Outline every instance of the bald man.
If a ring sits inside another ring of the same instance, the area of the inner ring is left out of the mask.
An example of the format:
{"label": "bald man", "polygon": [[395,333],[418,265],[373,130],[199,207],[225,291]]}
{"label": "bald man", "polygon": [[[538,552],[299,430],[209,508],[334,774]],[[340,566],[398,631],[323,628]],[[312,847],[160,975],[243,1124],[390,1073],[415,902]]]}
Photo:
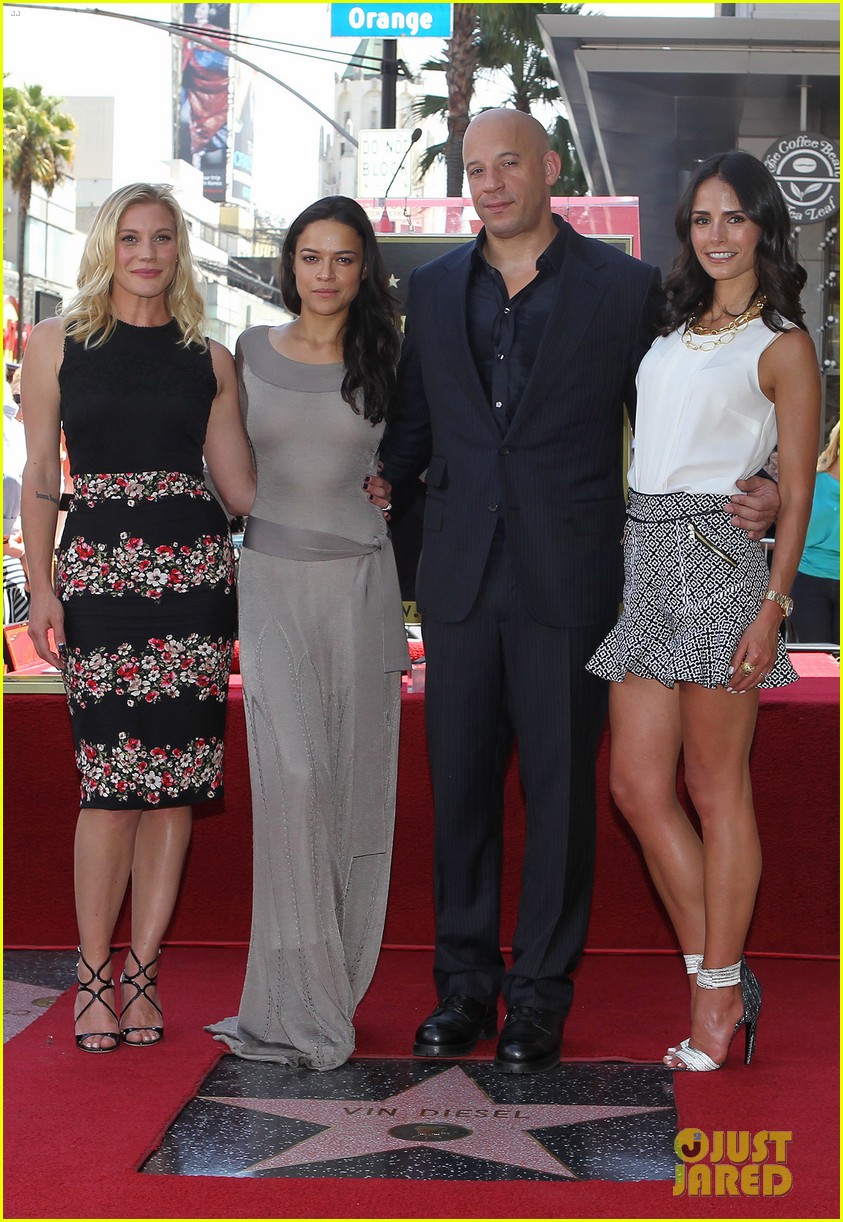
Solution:
{"label": "bald man", "polygon": [[[584,238],[550,211],[550,193],[562,166],[540,123],[515,110],[490,110],[470,123],[463,142],[465,166],[474,206],[485,226],[475,240],[414,271],[410,281],[407,327],[399,374],[399,413],[387,429],[381,451],[385,479],[394,486],[428,469],[423,548],[416,588],[427,661],[426,718],[435,808],[436,1008],[415,1034],[415,1055],[459,1057],[497,1034],[497,1001],[503,994],[507,1014],[495,1053],[495,1066],[508,1073],[544,1072],[558,1065],[563,1024],[573,1000],[572,972],[581,955],[589,916],[595,844],[595,754],[605,714],[606,685],[585,672],[586,661],[615,620],[622,589],[622,434],[624,410],[634,408],[636,367],[652,341],[661,294],[658,271],[596,240]],[[514,730],[526,802],[526,847],[511,966],[506,969],[499,943],[503,773]]]}

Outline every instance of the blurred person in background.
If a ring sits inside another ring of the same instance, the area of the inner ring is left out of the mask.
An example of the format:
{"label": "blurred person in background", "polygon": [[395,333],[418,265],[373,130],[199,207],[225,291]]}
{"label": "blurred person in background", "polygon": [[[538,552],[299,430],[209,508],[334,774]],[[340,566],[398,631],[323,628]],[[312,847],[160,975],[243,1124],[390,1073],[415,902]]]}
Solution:
{"label": "blurred person in background", "polygon": [[20,520],[22,478],[26,457],[26,442],[20,407],[20,367],[13,371],[8,385],[4,390],[3,451],[3,499],[4,515],[3,540],[3,625],[25,622],[29,609],[28,581],[25,564],[25,555]]}
{"label": "blurred person in background", "polygon": [[794,611],[790,621],[794,640],[799,643],[840,644],[840,470],[839,445],[840,423],[838,419],[818,460],[812,508],[804,549],[793,587]]}

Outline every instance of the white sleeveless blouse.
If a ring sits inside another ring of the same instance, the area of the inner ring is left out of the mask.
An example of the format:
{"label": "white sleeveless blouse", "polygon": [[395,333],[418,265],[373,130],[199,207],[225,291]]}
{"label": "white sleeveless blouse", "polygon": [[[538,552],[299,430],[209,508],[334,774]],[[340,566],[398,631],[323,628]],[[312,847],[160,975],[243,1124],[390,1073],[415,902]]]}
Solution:
{"label": "white sleeveless blouse", "polygon": [[[628,476],[629,486],[646,495],[680,492],[711,493],[727,496],[737,491],[736,481],[759,472],[777,443],[775,408],[761,390],[757,369],[762,352],[782,333],[769,330],[760,317],[752,320],[731,342],[706,351],[689,350],[682,341],[680,330],[656,339],[641,363],[637,377],[638,399],[633,457]],[[693,338],[695,343],[704,343],[705,336]],[[783,319],[786,330],[795,325]]]}

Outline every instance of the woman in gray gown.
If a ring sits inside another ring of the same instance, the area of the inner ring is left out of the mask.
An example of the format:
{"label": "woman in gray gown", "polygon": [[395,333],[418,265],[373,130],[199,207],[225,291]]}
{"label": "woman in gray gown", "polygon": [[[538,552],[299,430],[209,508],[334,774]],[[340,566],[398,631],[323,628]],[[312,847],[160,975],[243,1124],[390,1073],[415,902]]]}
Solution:
{"label": "woman in gray gown", "polygon": [[236,357],[245,424],[255,453],[258,487],[240,561],[240,653],[249,746],[254,832],[253,930],[239,1015],[208,1028],[238,1056],[324,1070],[341,1066],[354,1050],[353,1014],[374,972],[382,935],[391,857],[402,671],[409,665],[399,588],[385,520],[363,476],[376,471],[378,445],[394,396],[399,334],[374,231],[363,209],[341,195],[315,202],[292,223],[281,253],[281,290],[294,319],[281,327],[254,326],[239,339]]}

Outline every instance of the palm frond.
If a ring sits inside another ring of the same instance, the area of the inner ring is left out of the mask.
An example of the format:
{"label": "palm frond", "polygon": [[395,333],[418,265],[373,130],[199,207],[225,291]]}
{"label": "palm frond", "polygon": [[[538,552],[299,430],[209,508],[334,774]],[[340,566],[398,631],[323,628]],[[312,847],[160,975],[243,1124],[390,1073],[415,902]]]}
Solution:
{"label": "palm frond", "polygon": [[442,142],[428,146],[422,153],[419,158],[418,165],[418,175],[419,179],[423,178],[429,171],[433,165],[440,157],[444,156],[446,144],[446,142]]}
{"label": "palm frond", "polygon": [[444,95],[425,95],[414,100],[411,106],[411,112],[414,119],[419,120],[435,116],[445,116],[448,111],[448,98]]}
{"label": "palm frond", "polygon": [[441,154],[448,165],[448,195],[461,195],[462,136],[471,116],[475,80],[480,77],[506,82],[498,105],[507,104],[529,113],[536,104],[559,108],[559,116],[550,133],[552,141],[556,139],[556,127],[559,121],[565,123],[567,138],[560,136],[560,154],[565,168],[561,182],[565,194],[583,194],[587,189],[567,123],[562,113],[558,85],[538,34],[537,16],[548,13],[575,14],[581,12],[582,4],[548,4],[515,3],[511,4],[454,4],[454,31],[441,56],[431,58],[422,66],[425,71],[446,73],[447,96],[432,94],[418,100],[413,107],[414,118],[421,119],[440,115],[447,118],[449,133],[441,152],[429,148],[420,160],[420,175],[424,175]]}

